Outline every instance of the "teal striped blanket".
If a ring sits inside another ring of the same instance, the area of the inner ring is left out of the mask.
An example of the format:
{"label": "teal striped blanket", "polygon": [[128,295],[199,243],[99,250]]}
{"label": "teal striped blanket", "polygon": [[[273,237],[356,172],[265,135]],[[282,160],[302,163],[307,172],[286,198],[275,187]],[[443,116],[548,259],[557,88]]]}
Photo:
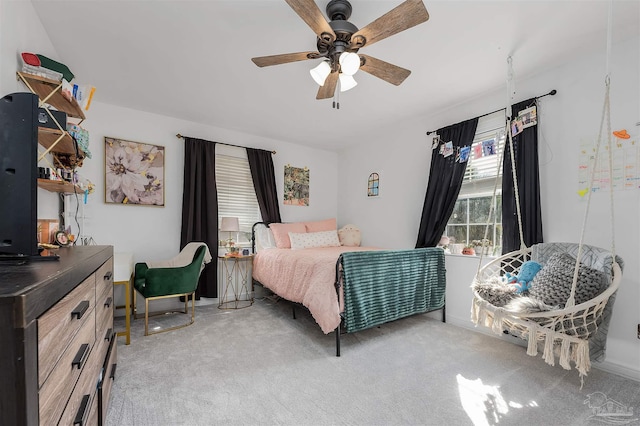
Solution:
{"label": "teal striped blanket", "polygon": [[344,297],[344,327],[346,332],[353,332],[376,326],[391,321],[415,314],[444,308],[445,302],[446,277],[444,251],[438,248],[419,248],[421,249],[344,252],[340,258],[343,274],[342,282]]}

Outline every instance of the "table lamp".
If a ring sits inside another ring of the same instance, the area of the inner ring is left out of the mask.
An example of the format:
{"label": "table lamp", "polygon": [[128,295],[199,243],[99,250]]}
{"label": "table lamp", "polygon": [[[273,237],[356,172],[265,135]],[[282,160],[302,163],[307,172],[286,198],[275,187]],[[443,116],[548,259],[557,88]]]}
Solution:
{"label": "table lamp", "polygon": [[236,251],[236,249],[234,246],[234,241],[231,235],[232,232],[239,233],[239,219],[236,217],[221,217],[220,231],[226,232],[230,233],[225,245],[227,252],[232,253]]}

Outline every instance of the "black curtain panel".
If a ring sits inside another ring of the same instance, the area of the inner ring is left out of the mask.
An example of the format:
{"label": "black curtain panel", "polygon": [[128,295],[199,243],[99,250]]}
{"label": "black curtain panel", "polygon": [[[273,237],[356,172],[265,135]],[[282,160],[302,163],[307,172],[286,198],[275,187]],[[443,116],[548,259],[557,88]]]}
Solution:
{"label": "black curtain panel", "polygon": [[444,232],[449,218],[453,211],[462,184],[467,162],[456,162],[459,149],[463,147],[470,147],[473,142],[478,122],[478,117],[437,130],[440,139],[440,145],[451,141],[453,145],[453,154],[446,157],[440,153],[440,146],[436,147],[432,152],[431,165],[428,184],[421,219],[416,248],[436,246]]}
{"label": "black curtain panel", "polygon": [[217,261],[218,235],[218,209],[215,164],[215,143],[199,139],[185,137],[184,179],[181,238],[181,248],[191,241],[205,242],[208,246],[214,260],[208,264],[202,272],[196,294],[197,300],[201,296],[211,298],[217,297]]}
{"label": "black curtain panel", "polygon": [[260,209],[263,222],[273,222],[280,223],[281,219],[278,200],[274,168],[271,151],[250,148],[246,148],[250,168],[257,199]]}
{"label": "black curtain panel", "polygon": [[[528,247],[534,244],[543,242],[543,235],[541,211],[538,148],[538,124],[524,129],[521,133],[513,137],[513,147],[518,187],[519,202],[522,216],[524,243]],[[503,227],[502,254],[520,249],[520,240],[511,157],[511,150],[507,138],[503,162],[502,191],[502,223]],[[512,105],[512,118],[516,118],[519,112],[535,104],[536,98]],[[537,114],[538,123],[540,118]]]}

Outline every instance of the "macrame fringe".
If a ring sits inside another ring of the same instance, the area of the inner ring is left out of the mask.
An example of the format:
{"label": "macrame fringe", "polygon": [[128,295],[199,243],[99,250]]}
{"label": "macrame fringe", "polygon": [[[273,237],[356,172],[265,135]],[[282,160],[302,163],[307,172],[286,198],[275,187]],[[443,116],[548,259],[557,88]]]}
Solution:
{"label": "macrame fringe", "polygon": [[537,356],[537,326],[534,322],[528,326],[528,341],[527,354],[531,356]]}
{"label": "macrame fringe", "polygon": [[493,315],[493,320],[492,329],[495,333],[499,334],[503,331],[503,327],[504,311],[502,308],[497,308]]}
{"label": "macrame fringe", "polygon": [[570,361],[570,355],[571,343],[568,338],[563,338],[561,346],[559,362],[562,367],[567,370],[571,370]]}
{"label": "macrame fringe", "polygon": [[555,333],[548,329],[545,333],[545,342],[543,354],[543,358],[548,365],[555,366],[555,357],[553,351],[553,346],[555,338]]}
{"label": "macrame fringe", "polygon": [[589,355],[589,346],[587,341],[581,341],[577,344],[576,351],[576,368],[579,372],[581,377],[586,376],[589,370],[591,365]]}
{"label": "macrame fringe", "polygon": [[476,325],[478,325],[478,318],[479,314],[478,310],[479,310],[477,297],[476,299],[474,296],[474,298],[471,309],[471,318],[472,322]]}

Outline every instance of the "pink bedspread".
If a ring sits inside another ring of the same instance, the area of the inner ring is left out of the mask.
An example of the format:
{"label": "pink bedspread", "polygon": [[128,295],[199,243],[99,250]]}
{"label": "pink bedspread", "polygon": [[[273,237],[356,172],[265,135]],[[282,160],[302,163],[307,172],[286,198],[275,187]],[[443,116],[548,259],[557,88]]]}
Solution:
{"label": "pink bedspread", "polygon": [[325,334],[329,333],[337,328],[340,322],[340,313],[343,303],[339,304],[335,287],[335,270],[337,259],[341,253],[349,251],[369,251],[378,249],[370,247],[325,247],[296,250],[272,248],[260,251],[255,256],[253,262],[253,278],[281,297],[291,301],[303,304],[310,312]]}

